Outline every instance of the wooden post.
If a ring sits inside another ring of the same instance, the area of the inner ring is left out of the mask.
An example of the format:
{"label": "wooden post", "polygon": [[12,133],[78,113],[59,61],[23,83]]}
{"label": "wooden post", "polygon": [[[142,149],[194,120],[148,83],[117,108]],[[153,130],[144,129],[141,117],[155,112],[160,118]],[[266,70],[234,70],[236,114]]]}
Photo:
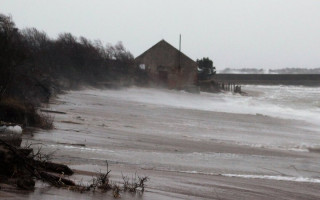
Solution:
{"label": "wooden post", "polygon": [[180,73],[181,67],[181,35],[180,33],[179,42],[179,66],[178,67]]}

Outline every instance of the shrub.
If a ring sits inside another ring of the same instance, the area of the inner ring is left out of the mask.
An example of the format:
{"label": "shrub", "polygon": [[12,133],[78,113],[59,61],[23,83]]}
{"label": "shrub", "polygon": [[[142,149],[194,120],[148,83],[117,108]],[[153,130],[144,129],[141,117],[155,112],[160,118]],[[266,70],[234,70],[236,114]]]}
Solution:
{"label": "shrub", "polygon": [[19,124],[25,126],[32,126],[45,129],[49,129],[53,128],[53,117],[49,115],[43,114],[38,114],[37,110],[33,104],[29,103],[24,103],[18,100],[11,98],[5,98],[0,101],[0,120],[3,121]]}

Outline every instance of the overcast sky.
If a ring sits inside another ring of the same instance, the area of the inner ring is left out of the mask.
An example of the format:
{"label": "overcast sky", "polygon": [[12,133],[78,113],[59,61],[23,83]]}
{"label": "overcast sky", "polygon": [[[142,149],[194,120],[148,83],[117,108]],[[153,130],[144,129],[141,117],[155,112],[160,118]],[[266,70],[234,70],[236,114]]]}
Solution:
{"label": "overcast sky", "polygon": [[182,33],[182,51],[193,59],[208,57],[213,60],[219,70],[227,67],[236,68],[248,67],[253,68],[269,68],[302,67],[312,68],[320,67],[320,0],[50,0],[0,0],[0,12],[4,14],[11,14],[18,28],[33,27],[47,32],[49,36],[55,38],[60,32],[70,32],[76,36],[84,36],[90,39],[99,39],[105,43],[110,43],[114,44],[118,41],[122,41],[125,47],[137,56],[163,38],[177,48],[179,44],[179,34]]}

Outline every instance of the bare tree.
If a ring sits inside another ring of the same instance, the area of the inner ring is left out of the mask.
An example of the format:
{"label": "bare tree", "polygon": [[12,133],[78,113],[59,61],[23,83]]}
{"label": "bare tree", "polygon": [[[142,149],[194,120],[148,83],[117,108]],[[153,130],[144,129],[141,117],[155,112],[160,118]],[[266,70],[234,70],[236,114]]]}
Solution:
{"label": "bare tree", "polygon": [[28,45],[31,51],[39,51],[47,47],[48,44],[50,40],[45,32],[41,31],[39,31],[35,28],[26,28],[21,31],[23,38]]}
{"label": "bare tree", "polygon": [[0,99],[4,96],[10,83],[13,79],[13,77],[16,71],[16,66],[20,64],[23,59],[25,58],[25,54],[21,40],[21,36],[18,32],[18,30],[15,26],[15,24],[12,20],[11,16],[7,16],[0,14],[0,47],[1,45],[0,54]]}

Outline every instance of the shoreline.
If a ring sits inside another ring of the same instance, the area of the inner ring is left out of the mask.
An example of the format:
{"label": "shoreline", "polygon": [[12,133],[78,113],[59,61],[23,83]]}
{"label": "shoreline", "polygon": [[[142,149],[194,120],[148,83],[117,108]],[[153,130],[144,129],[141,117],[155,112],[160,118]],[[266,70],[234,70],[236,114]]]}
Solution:
{"label": "shoreline", "polygon": [[[262,139],[273,130],[283,131],[272,137],[280,137],[291,132],[293,136],[303,130],[299,128],[305,126],[305,122],[279,119],[269,117],[244,114],[221,113],[217,112],[176,108],[129,101],[106,96],[98,96],[87,90],[70,92],[59,96],[50,105],[51,110],[67,113],[55,115],[55,129],[48,131],[39,130],[31,135],[24,135],[24,139],[32,142],[45,144],[44,152],[50,152],[57,150],[54,161],[66,164],[79,173],[73,176],[76,180],[88,180],[99,170],[104,171],[106,166],[105,161],[109,162],[113,181],[121,180],[121,174],[132,175],[136,174],[149,176],[150,180],[147,185],[143,198],[150,199],[171,199],[188,198],[211,199],[216,190],[219,197],[225,199],[233,199],[233,194],[246,199],[270,199],[270,195],[282,199],[289,197],[293,199],[300,199],[304,197],[315,199],[320,198],[317,191],[320,186],[318,183],[303,183],[283,180],[251,179],[240,177],[226,177],[218,174],[269,176],[300,177],[316,177],[320,169],[316,163],[320,162],[317,153],[280,150],[242,145],[227,140],[238,136],[254,138],[259,135]],[[81,198],[77,194],[59,191],[56,196],[70,196],[70,199]],[[254,120],[255,126],[243,131],[239,128]],[[57,189],[51,189],[43,194],[45,199],[51,199],[46,194],[51,193]],[[263,134],[259,133],[264,126],[269,127]],[[38,193],[34,193],[29,197],[36,198]],[[92,194],[81,194],[86,198]],[[107,94],[112,90],[103,90]],[[206,139],[205,134],[213,138]],[[305,168],[305,163],[309,163],[309,167]],[[182,173],[184,172],[200,172],[198,173]]]}

